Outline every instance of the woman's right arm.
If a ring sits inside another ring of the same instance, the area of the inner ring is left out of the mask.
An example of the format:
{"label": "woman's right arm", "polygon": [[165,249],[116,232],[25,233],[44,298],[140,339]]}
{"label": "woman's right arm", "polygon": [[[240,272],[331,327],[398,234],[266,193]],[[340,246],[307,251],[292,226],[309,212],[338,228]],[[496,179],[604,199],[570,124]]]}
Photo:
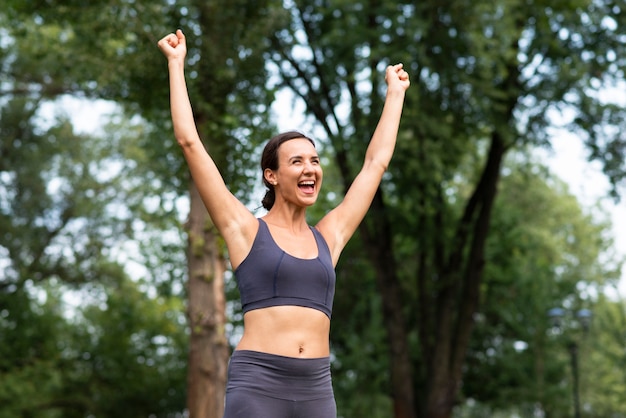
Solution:
{"label": "woman's right arm", "polygon": [[207,152],[198,134],[186,85],[184,66],[186,54],[186,46],[185,37],[180,29],[174,34],[170,34],[158,41],[158,46],[167,59],[169,75],[171,113],[175,137],[183,152],[195,184],[212,220],[226,241],[233,262],[232,258],[239,258],[236,253],[241,251],[246,255],[254,237],[258,223],[250,211],[228,190],[220,173],[213,160]]}

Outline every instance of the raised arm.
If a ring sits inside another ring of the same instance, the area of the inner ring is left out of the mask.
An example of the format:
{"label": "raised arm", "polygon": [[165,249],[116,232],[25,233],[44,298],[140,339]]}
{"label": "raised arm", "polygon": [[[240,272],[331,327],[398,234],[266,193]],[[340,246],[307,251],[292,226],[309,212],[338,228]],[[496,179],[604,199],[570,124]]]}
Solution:
{"label": "raised arm", "polygon": [[167,59],[169,75],[171,113],[175,137],[183,152],[195,184],[211,218],[227,243],[232,262],[236,264],[240,252],[245,256],[250,246],[256,230],[257,223],[254,217],[246,207],[228,190],[218,169],[200,139],[195,123],[192,109],[187,90],[184,69],[185,58],[187,52],[185,36],[181,30],[177,30],[175,34],[170,34],[158,41],[158,46]]}
{"label": "raised arm", "polygon": [[377,189],[388,166],[394,151],[406,90],[410,84],[409,77],[402,64],[387,67],[385,77],[387,84],[387,92],[381,116],[367,149],[363,166],[340,204],[323,218],[316,226],[322,233],[329,245],[334,263],[338,261],[340,253],[364,217],[372,201]]}

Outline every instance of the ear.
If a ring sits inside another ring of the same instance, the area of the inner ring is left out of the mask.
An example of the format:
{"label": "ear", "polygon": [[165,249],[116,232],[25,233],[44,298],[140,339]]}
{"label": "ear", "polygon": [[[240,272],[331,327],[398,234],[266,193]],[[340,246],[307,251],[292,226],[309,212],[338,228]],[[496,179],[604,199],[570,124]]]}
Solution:
{"label": "ear", "polygon": [[276,185],[277,183],[276,175],[274,171],[268,168],[267,167],[264,171],[263,176],[264,174],[264,178],[269,184]]}

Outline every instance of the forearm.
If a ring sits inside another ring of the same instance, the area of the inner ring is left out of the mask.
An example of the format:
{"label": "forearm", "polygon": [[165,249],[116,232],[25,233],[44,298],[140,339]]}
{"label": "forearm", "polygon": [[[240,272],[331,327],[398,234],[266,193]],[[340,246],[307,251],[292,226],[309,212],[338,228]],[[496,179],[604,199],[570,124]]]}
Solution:
{"label": "forearm", "polygon": [[176,60],[170,60],[168,63],[170,90],[170,100],[171,114],[175,138],[181,147],[189,146],[195,143],[199,140],[192,109],[186,85],[184,70],[184,63]]}
{"label": "forearm", "polygon": [[375,163],[381,165],[385,171],[392,157],[395,146],[404,102],[405,92],[397,90],[388,90],[381,115],[378,123],[366,152],[365,163]]}

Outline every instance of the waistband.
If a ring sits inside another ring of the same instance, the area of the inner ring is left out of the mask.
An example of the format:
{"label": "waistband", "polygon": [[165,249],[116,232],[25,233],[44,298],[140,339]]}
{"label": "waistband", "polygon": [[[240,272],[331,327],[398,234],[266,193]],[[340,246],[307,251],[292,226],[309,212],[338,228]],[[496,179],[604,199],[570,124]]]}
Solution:
{"label": "waistband", "polygon": [[280,399],[300,401],[319,399],[333,396],[330,368],[330,357],[312,358],[296,358],[249,350],[237,350],[232,353],[229,365],[227,391],[238,390],[247,390]]}

